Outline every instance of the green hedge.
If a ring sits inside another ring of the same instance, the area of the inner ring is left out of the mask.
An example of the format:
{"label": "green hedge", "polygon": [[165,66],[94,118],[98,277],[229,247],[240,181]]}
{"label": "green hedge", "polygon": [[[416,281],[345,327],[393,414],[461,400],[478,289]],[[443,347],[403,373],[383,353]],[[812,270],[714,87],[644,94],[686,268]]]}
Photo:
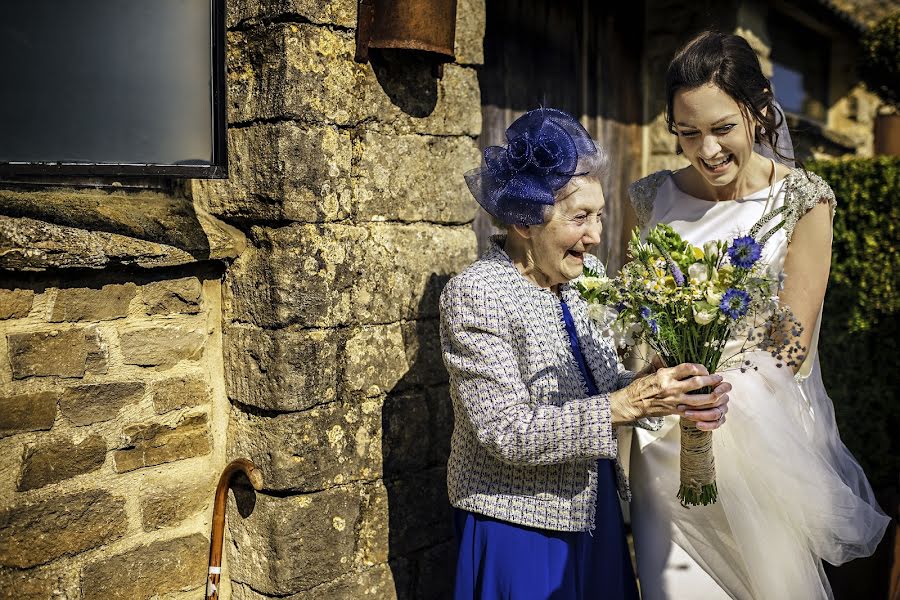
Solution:
{"label": "green hedge", "polygon": [[900,265],[898,230],[900,226],[900,159],[882,157],[844,161],[817,161],[806,164],[807,168],[824,178],[833,187],[838,203],[835,219],[831,273],[826,298],[819,346],[824,383],[834,402],[838,423],[843,440],[864,467],[874,487],[883,490],[897,485],[900,466],[900,402],[898,398],[900,355],[897,288]]}

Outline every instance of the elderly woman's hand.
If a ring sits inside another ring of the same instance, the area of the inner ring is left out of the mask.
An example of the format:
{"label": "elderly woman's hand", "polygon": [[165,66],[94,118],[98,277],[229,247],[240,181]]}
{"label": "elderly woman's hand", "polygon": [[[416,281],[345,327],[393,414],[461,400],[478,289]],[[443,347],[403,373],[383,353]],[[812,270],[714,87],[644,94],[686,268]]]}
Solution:
{"label": "elderly woman's hand", "polygon": [[[658,417],[673,414],[678,414],[697,423],[698,430],[713,430],[725,422],[731,384],[724,382],[721,375],[709,375],[706,368],[699,364],[684,363],[671,368],[659,368],[655,373],[639,378],[626,387],[610,395],[613,424],[629,423],[644,417]],[[709,394],[693,394],[689,393],[706,387],[715,388]]]}

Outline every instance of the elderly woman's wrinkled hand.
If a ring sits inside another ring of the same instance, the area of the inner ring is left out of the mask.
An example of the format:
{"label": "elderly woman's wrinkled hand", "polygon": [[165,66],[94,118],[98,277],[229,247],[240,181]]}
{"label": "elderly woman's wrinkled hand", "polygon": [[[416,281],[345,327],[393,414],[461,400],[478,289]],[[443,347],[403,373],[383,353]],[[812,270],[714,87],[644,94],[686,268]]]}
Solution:
{"label": "elderly woman's wrinkled hand", "polygon": [[[697,364],[685,363],[669,368],[660,368],[653,373],[638,379],[628,386],[610,395],[614,423],[628,423],[644,417],[657,417],[675,414],[696,422],[699,430],[714,430],[725,422],[731,384],[723,381],[722,375],[710,375],[705,367]],[[706,387],[714,388],[711,393],[699,394],[690,393]]]}

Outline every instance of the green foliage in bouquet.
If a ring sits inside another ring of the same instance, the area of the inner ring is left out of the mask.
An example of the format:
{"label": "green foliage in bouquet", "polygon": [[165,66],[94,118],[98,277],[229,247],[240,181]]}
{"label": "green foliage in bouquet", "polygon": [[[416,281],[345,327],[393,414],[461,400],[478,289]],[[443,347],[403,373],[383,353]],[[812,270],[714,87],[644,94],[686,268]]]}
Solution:
{"label": "green foliage in bouquet", "polygon": [[897,485],[897,474],[900,470],[900,383],[897,376],[900,351],[900,291],[897,284],[900,271],[900,159],[887,157],[842,161],[818,161],[807,164],[807,168],[821,176],[833,187],[838,203],[835,221],[831,271],[820,335],[819,352],[824,382],[833,401],[842,438],[861,463],[876,490],[884,490]]}

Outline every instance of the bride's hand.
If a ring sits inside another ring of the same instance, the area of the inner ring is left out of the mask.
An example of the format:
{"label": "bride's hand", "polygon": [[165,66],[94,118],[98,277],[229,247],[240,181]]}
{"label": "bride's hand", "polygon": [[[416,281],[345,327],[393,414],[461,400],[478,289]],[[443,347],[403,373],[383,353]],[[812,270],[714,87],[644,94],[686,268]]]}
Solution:
{"label": "bride's hand", "polygon": [[[628,423],[643,417],[655,417],[677,414],[696,422],[698,429],[712,430],[724,423],[731,385],[723,380],[721,375],[709,375],[706,368],[697,364],[686,363],[669,368],[660,368],[654,373],[635,380],[628,386],[610,395],[613,423]],[[693,394],[689,393],[705,387],[715,387],[709,394]]]}
{"label": "bride's hand", "polygon": [[709,394],[690,396],[695,399],[707,398],[707,402],[691,405],[683,404],[678,406],[678,414],[683,417],[696,422],[698,429],[708,431],[716,429],[725,423],[728,410],[728,403],[730,399],[728,393],[733,388],[729,382],[722,382]]}

